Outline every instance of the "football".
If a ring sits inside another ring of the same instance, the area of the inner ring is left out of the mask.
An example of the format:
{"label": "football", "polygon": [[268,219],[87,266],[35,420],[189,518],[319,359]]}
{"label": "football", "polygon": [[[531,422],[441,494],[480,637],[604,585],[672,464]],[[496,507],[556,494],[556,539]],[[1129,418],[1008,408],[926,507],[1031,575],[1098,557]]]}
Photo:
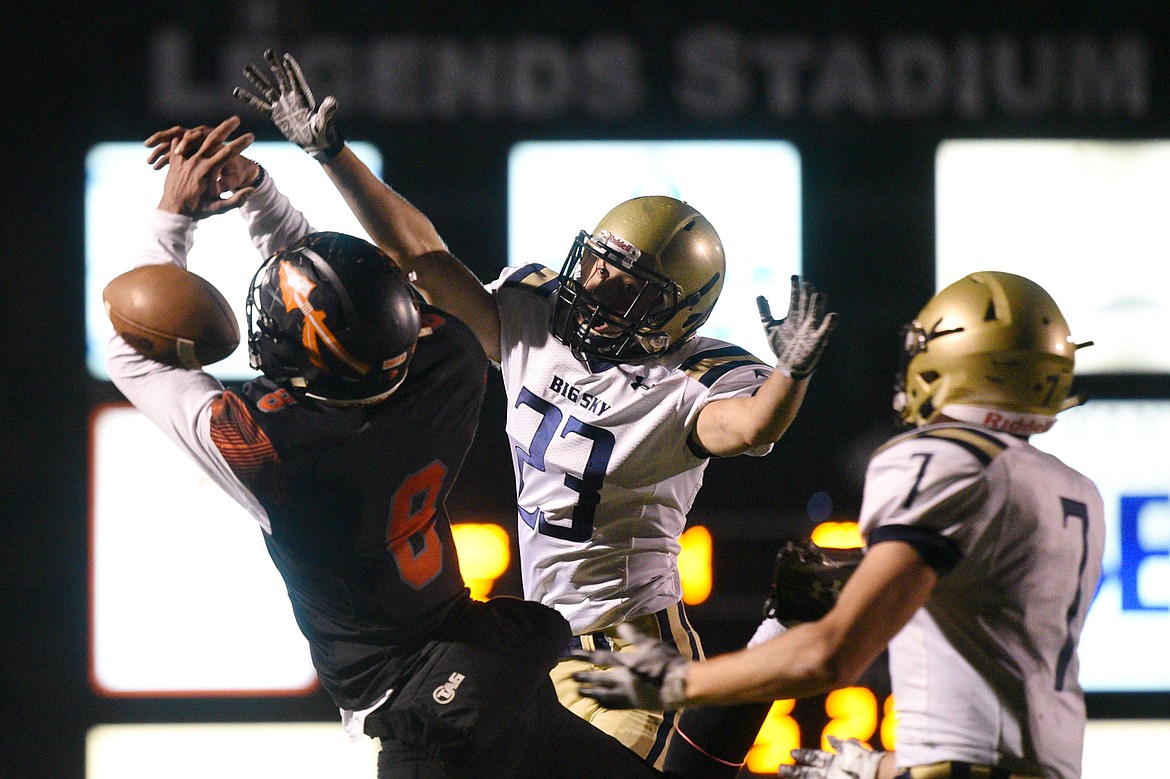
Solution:
{"label": "football", "polygon": [[117,276],[102,291],[105,308],[116,332],[140,354],[171,366],[194,369],[222,360],[235,350],[240,340],[239,324],[226,299],[210,282],[195,273],[171,264],[152,264],[138,267]]}

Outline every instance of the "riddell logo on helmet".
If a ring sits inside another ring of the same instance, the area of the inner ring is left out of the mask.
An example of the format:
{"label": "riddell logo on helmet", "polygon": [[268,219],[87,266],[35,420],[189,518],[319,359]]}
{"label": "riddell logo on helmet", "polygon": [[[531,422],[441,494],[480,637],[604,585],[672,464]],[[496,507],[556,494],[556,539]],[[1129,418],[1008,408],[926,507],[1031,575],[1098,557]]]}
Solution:
{"label": "riddell logo on helmet", "polygon": [[1028,435],[1046,432],[1053,426],[1055,419],[1038,418],[1033,416],[1021,416],[988,411],[983,420],[982,424],[987,427],[998,431],[1016,434]]}
{"label": "riddell logo on helmet", "polygon": [[617,251],[629,258],[632,261],[636,261],[640,256],[640,250],[631,243],[607,230],[603,230],[598,233],[597,239],[598,243],[606,247]]}

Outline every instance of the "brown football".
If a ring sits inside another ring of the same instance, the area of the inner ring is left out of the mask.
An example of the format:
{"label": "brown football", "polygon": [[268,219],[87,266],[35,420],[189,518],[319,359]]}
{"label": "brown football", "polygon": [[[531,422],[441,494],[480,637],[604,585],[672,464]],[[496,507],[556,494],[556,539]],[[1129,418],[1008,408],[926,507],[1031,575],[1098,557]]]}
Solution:
{"label": "brown football", "polygon": [[114,278],[102,291],[105,308],[116,332],[140,354],[169,365],[193,369],[219,361],[230,355],[239,344],[240,334],[236,318],[224,296],[207,280],[192,272],[171,264],[152,264],[135,268]]}

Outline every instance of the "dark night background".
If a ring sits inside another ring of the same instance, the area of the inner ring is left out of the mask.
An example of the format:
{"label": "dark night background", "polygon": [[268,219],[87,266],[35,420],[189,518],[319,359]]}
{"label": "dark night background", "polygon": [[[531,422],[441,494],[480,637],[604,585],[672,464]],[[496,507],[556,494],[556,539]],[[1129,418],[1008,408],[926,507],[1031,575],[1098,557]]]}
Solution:
{"label": "dark night background", "polygon": [[[933,293],[934,155],[938,142],[947,137],[1152,139],[1170,136],[1170,6],[1160,3],[837,2],[801,3],[368,2],[271,2],[41,3],[10,9],[4,24],[0,158],[3,174],[0,250],[4,328],[0,380],[3,509],[0,529],[0,779],[80,779],[84,773],[84,731],[95,722],[336,719],[336,711],[323,696],[300,699],[145,701],[108,700],[93,694],[88,679],[88,417],[92,405],[118,396],[86,373],[83,313],[83,175],[86,150],[96,142],[139,139],[174,123],[210,122],[238,112],[261,140],[278,140],[275,129],[240,109],[225,88],[218,103],[192,117],[162,110],[152,98],[150,42],[158,28],[177,26],[195,42],[194,78],[207,83],[224,78],[216,56],[241,34],[248,57],[268,46],[296,51],[306,37],[332,35],[355,46],[378,35],[447,36],[463,41],[545,35],[569,45],[605,32],[638,41],[647,93],[638,110],[608,120],[571,106],[545,117],[464,115],[387,118],[372,111],[346,115],[346,106],[363,102],[339,89],[346,132],[380,145],[387,179],[431,217],[453,250],[483,278],[494,278],[506,255],[506,153],[512,142],[535,139],[785,138],[802,156],[804,273],[827,293],[841,320],[797,422],[769,457],[713,463],[691,517],[712,529],[716,539],[716,595],[691,612],[710,652],[741,644],[755,623],[778,542],[808,533],[807,502],[826,492],[842,519],[856,511],[865,455],[894,428],[889,406],[898,330]],[[920,117],[902,113],[818,116],[806,109],[784,117],[764,108],[758,72],[751,101],[729,115],[708,117],[686,112],[672,99],[672,46],[684,32],[710,24],[744,35],[799,34],[818,40],[848,36],[871,48],[892,35],[926,35],[945,42],[960,36],[1136,37],[1149,53],[1145,101],[1139,111],[1070,111],[1056,105],[1023,114],[991,107],[974,117],[943,109]],[[473,511],[511,522],[512,475],[503,433],[502,391],[497,378],[489,393],[479,437],[451,504],[454,514]],[[1166,715],[1166,699],[1096,696],[1090,706],[1095,716]],[[1099,394],[1168,396],[1166,381],[1116,378],[1089,387]],[[127,238],[127,259],[139,251],[141,238]],[[308,74],[320,97],[331,91]],[[517,585],[505,578],[497,592]]]}

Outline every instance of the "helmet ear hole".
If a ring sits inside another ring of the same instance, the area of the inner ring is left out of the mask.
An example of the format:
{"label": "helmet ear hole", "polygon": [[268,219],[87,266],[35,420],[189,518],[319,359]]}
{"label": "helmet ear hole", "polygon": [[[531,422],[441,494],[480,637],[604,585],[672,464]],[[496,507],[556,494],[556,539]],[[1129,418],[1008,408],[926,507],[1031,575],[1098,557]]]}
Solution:
{"label": "helmet ear hole", "polygon": [[919,375],[923,381],[928,384],[932,384],[940,378],[940,374],[935,371],[925,371]]}

